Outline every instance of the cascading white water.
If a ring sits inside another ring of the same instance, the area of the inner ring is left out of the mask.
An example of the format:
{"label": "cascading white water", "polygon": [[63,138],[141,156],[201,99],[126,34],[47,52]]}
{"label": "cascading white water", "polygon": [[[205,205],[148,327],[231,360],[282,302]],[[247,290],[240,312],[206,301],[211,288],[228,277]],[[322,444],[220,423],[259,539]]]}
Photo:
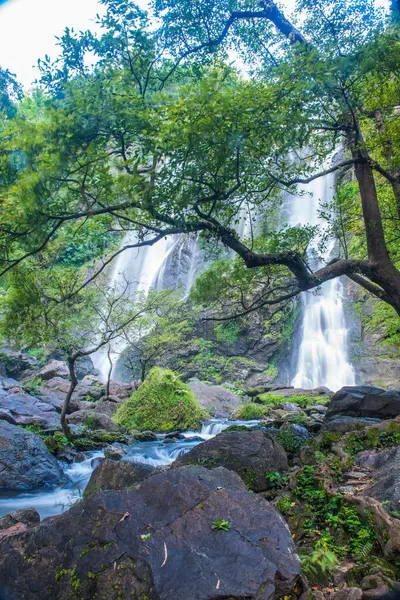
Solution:
{"label": "cascading white water", "polygon": [[[338,278],[322,285],[320,290],[304,292],[301,299],[302,305],[302,327],[296,374],[291,383],[295,388],[313,388],[323,385],[334,391],[343,386],[355,384],[355,373],[348,357],[348,335],[343,306],[343,285]],[[320,225],[323,232],[326,225],[318,215],[319,201],[329,202],[332,200],[334,187],[334,176],[328,175],[314,181],[300,189],[308,195],[296,196],[291,206],[291,212],[289,222],[291,226],[310,224],[311,225]],[[322,258],[324,262],[328,262],[332,255],[335,245],[335,240],[330,240]],[[318,244],[318,239],[310,248],[310,266],[314,269],[317,265],[311,254]]]}
{"label": "cascading white water", "polygon": [[[152,246],[128,249],[119,255],[109,278],[109,287],[117,293],[125,290],[126,298],[134,298],[136,291],[147,293],[151,289],[158,290],[170,288],[177,288],[181,293],[183,298],[187,298],[194,283],[196,276],[202,269],[204,262],[203,253],[198,244],[198,235],[188,235],[170,236],[162,239]],[[107,347],[103,347],[91,357],[102,381],[107,380],[110,365]],[[119,338],[111,343],[111,358],[113,365],[112,378],[116,373],[116,363],[127,346],[126,340]],[[250,232],[250,218],[246,208],[240,208],[237,230],[241,239],[248,236]],[[122,246],[137,243],[137,236],[136,232],[130,232],[123,239]]]}

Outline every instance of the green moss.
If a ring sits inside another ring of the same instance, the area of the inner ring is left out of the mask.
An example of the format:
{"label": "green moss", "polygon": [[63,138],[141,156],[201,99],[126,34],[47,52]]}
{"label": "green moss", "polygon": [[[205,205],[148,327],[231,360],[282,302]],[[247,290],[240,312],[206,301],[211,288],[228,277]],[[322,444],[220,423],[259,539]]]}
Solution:
{"label": "green moss", "polygon": [[202,420],[208,417],[207,413],[201,409],[189,386],[183,383],[177,374],[169,370],[158,367],[154,367],[138,390],[133,393],[130,399],[119,407],[114,417],[115,422],[124,427],[129,431],[136,430],[143,431],[147,430],[168,432],[176,430],[199,429]]}
{"label": "green moss", "polygon": [[289,397],[284,397],[277,394],[273,394],[268,392],[258,396],[258,401],[267,406],[274,408],[278,407],[281,403],[287,401],[296,404],[302,408],[306,408],[311,406],[320,405],[320,404],[324,405],[328,403],[330,399],[327,395],[318,396],[306,395],[296,395]]}
{"label": "green moss", "polygon": [[262,405],[250,402],[240,405],[236,407],[232,414],[232,419],[245,420],[261,419],[266,416],[268,412],[268,408]]}
{"label": "green moss", "polygon": [[238,324],[233,321],[219,324],[214,327],[214,331],[217,341],[221,343],[226,343],[230,344],[234,343],[239,339],[240,335],[240,328]]}

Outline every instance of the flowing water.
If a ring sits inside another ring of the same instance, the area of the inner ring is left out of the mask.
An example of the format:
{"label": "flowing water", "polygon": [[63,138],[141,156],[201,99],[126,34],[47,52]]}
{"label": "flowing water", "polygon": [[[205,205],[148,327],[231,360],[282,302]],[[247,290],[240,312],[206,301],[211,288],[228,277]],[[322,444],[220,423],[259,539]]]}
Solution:
{"label": "flowing water", "polygon": [[[355,373],[348,356],[348,334],[343,306],[343,285],[339,278],[323,284],[319,290],[304,292],[301,297],[302,309],[302,325],[296,372],[291,383],[296,388],[314,388],[320,386],[325,386],[335,391],[343,386],[355,384]],[[332,201],[334,186],[334,176],[321,177],[301,189],[306,195],[297,196],[292,204],[289,222],[291,226],[310,224],[311,225],[320,225],[323,232],[326,226],[318,214],[320,200],[327,203]],[[320,261],[314,258],[319,239],[311,245],[309,252],[309,264],[314,270],[334,257],[335,240],[329,239]]]}
{"label": "flowing water", "polygon": [[[42,489],[24,492],[6,490],[0,491],[0,516],[16,510],[33,507],[38,511],[42,519],[66,511],[73,504],[81,499],[84,490],[94,469],[104,455],[100,452],[87,452],[85,461],[68,465],[61,463],[69,482],[63,487],[58,487],[50,490]],[[245,425],[250,427],[257,425],[259,421],[230,421],[222,419],[214,419],[203,424],[200,431],[189,431],[184,433],[185,438],[173,443],[164,443],[164,436],[160,435],[158,441],[150,442],[138,442],[131,445],[125,459],[132,462],[147,464],[156,467],[171,464],[175,459],[184,454],[200,443],[213,437],[231,425]]]}

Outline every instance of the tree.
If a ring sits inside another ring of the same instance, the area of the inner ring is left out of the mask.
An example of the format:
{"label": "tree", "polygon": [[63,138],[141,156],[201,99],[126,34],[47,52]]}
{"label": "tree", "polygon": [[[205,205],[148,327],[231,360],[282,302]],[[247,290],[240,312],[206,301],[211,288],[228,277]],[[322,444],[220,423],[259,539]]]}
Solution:
{"label": "tree", "polygon": [[[4,186],[3,194],[10,200],[2,216],[3,274],[14,268],[33,254],[38,253],[70,223],[102,220],[105,229],[117,226],[137,230],[136,247],[153,244],[166,235],[198,231],[211,243],[216,240],[235,252],[249,269],[261,269],[265,277],[264,302],[275,304],[344,274],[400,313],[400,273],[397,267],[397,246],[389,242],[381,212],[380,188],[400,207],[398,117],[394,103],[399,91],[399,31],[395,26],[382,28],[383,19],[371,0],[300,1],[298,12],[303,24],[300,32],[271,0],[250,4],[232,0],[196,4],[183,0],[165,0],[155,3],[161,27],[151,31],[145,16],[130,2],[109,1],[101,36],[66,34],[62,41],[63,56],[54,64],[44,65],[44,80],[52,96],[46,98],[40,114],[33,119],[24,108],[13,121],[4,153],[9,156],[22,147],[28,159],[12,187]],[[253,214],[277,207],[282,189],[289,190],[329,173],[354,168],[362,210],[365,256],[340,257],[312,272],[304,254],[297,250],[291,230],[280,246],[263,239],[239,240],[234,228],[244,207]],[[245,81],[221,61],[230,44],[253,64],[253,79]],[[343,159],[327,167],[326,158],[343,143],[347,151]],[[98,63],[91,69],[85,66],[84,55],[89,50],[97,53]],[[107,259],[83,285],[90,283],[124,247]],[[297,150],[298,161],[288,159]]]}
{"label": "tree", "polygon": [[191,330],[190,324],[184,313],[184,308],[181,298],[174,292],[170,290],[163,290],[159,291],[151,291],[145,301],[146,313],[134,322],[131,327],[124,329],[124,336],[133,357],[129,359],[132,370],[136,370],[137,362],[141,368],[141,381],[144,381],[150,368],[156,365],[162,365],[165,358],[171,351],[175,351],[179,348],[183,351],[186,341],[186,336]]}
{"label": "tree", "polygon": [[55,350],[63,355],[67,363],[70,379],[70,384],[62,406],[60,422],[65,436],[70,439],[71,432],[66,420],[71,399],[78,383],[76,372],[76,363],[81,358],[90,356],[122,338],[124,331],[143,316],[145,306],[139,300],[136,304],[127,297],[128,284],[121,291],[108,288],[104,282],[86,287],[79,293],[72,296],[68,302],[58,303],[48,299],[55,289],[62,287],[67,295],[74,275],[70,272],[52,273],[50,277],[45,270],[34,273],[14,271],[2,304],[1,331],[6,338],[19,345],[40,345],[45,348],[49,354]]}

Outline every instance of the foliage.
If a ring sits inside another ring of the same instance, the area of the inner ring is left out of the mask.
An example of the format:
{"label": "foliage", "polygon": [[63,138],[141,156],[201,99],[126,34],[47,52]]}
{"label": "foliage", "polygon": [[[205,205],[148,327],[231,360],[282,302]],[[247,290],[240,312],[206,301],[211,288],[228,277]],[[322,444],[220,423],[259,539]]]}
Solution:
{"label": "foliage", "polygon": [[25,380],[23,383],[23,389],[28,393],[34,396],[40,391],[41,386],[43,382],[41,378],[37,377],[34,377],[36,378]]}
{"label": "foliage", "polygon": [[114,421],[129,431],[136,430],[142,431],[146,430],[159,431],[174,431],[178,430],[199,429],[201,420],[206,418],[206,413],[200,409],[197,401],[189,387],[181,381],[178,375],[170,370],[154,367],[150,372],[147,378],[133,395],[118,408],[114,417]]}
{"label": "foliage", "polygon": [[281,403],[286,401],[294,403],[300,406],[300,408],[306,408],[320,404],[324,405],[328,403],[330,399],[327,395],[318,396],[306,395],[295,395],[287,398],[280,395],[267,392],[269,393],[262,394],[258,397],[258,401],[267,406],[274,408],[278,407]]}
{"label": "foliage", "polygon": [[288,481],[289,477],[287,474],[283,474],[279,472],[272,471],[266,474],[266,478],[268,486],[268,488],[272,490],[276,490],[281,488],[285,486]]}
{"label": "foliage", "polygon": [[[367,555],[377,549],[377,538],[373,526],[373,520],[367,513],[360,515],[355,506],[347,501],[341,494],[331,494],[324,488],[322,479],[318,477],[317,467],[311,466],[306,466],[296,475],[296,484],[284,505],[289,522],[294,518],[297,523],[296,531],[298,536],[306,536],[312,539],[314,550],[326,549],[333,552],[337,556],[343,558],[348,555],[352,556],[357,560],[364,560]],[[306,563],[306,568],[310,567],[310,576],[318,577],[317,573],[314,568],[318,570],[318,564],[314,564],[314,560],[309,559]],[[301,503],[301,517],[300,522],[296,517],[299,510],[298,502]],[[294,505],[289,505],[289,501],[295,501]],[[324,576],[321,571],[319,576]]]}
{"label": "foliage", "polygon": [[339,564],[339,560],[336,554],[325,545],[326,544],[317,543],[315,548],[310,555],[300,555],[301,561],[302,571],[312,583],[318,583],[325,582]]}
{"label": "foliage", "polygon": [[391,423],[384,429],[382,429],[371,427],[363,431],[352,433],[347,436],[345,448],[347,452],[353,456],[364,450],[371,449],[381,449],[395,447],[400,444],[400,424],[396,423]]}
{"label": "foliage", "polygon": [[69,443],[67,438],[60,432],[56,431],[54,434],[45,438],[44,441],[49,451],[56,454],[64,450],[64,449]]}
{"label": "foliage", "polygon": [[240,333],[240,328],[238,324],[233,321],[223,324],[219,324],[215,326],[214,331],[217,341],[221,343],[233,344],[239,339]]}
{"label": "foliage", "polygon": [[213,531],[219,531],[217,530],[223,531],[227,531],[230,529],[230,525],[228,521],[221,518],[218,519],[212,522],[212,527],[211,527]]}
{"label": "foliage", "polygon": [[305,442],[304,438],[298,437],[294,432],[290,431],[283,430],[279,430],[275,435],[277,439],[287,453],[291,456],[298,454],[302,446]]}
{"label": "foliage", "polygon": [[268,413],[268,409],[261,405],[254,403],[250,402],[248,403],[244,403],[236,407],[231,415],[231,419],[236,420],[251,420],[262,419]]}

